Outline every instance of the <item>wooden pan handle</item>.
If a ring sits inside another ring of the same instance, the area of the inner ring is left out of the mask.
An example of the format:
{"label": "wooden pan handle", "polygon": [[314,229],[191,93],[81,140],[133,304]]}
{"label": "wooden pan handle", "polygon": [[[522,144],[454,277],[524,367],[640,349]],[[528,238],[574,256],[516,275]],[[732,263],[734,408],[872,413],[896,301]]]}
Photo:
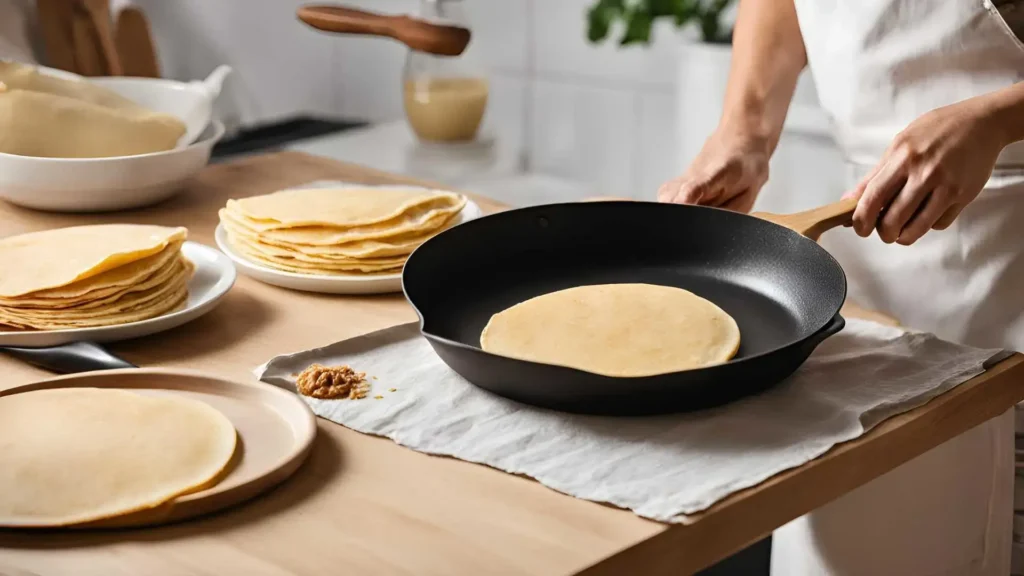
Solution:
{"label": "wooden pan handle", "polygon": [[[851,223],[853,214],[857,204],[857,199],[845,199],[838,202],[806,211],[793,214],[776,214],[763,212],[753,213],[753,216],[781,225],[797,232],[813,240],[817,241],[823,233],[833,228]],[[631,201],[633,199],[607,196],[585,198],[584,202],[619,201]]]}
{"label": "wooden pan handle", "polygon": [[802,212],[786,215],[767,213],[753,213],[754,216],[776,223],[795,231],[813,240],[817,241],[823,233],[833,228],[851,223],[853,214],[857,204],[857,199],[850,198],[831,204]]}

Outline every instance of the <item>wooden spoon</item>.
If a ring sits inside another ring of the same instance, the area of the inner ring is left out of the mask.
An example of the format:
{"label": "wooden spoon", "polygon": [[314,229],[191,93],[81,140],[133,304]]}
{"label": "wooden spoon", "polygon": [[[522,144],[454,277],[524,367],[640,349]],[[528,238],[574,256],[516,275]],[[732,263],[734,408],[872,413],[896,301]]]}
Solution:
{"label": "wooden spoon", "polygon": [[96,41],[95,31],[88,16],[77,11],[72,15],[71,28],[71,35],[74,48],[75,70],[79,75],[92,77],[106,75],[103,59]]}
{"label": "wooden spoon", "polygon": [[43,42],[47,62],[49,66],[70,72],[80,73],[77,67],[76,58],[76,50],[74,40],[73,23],[75,12],[74,6],[66,0],[37,0],[36,4],[40,34]]}
{"label": "wooden spoon", "polygon": [[470,40],[471,33],[468,29],[456,26],[434,24],[427,21],[406,16],[383,15],[339,6],[301,6],[297,12],[298,18],[307,24],[320,30],[339,33],[382,36],[399,40],[414,50],[429,53],[448,56],[457,56],[464,51]]}
{"label": "wooden spoon", "polygon": [[120,76],[124,74],[114,40],[112,28],[109,0],[80,0],[83,7],[88,14],[96,34],[102,56],[106,63],[106,74],[113,76]]}
{"label": "wooden spoon", "polygon": [[133,6],[127,6],[118,13],[115,30],[115,41],[125,76],[156,78],[161,77],[158,61],[148,21],[145,15],[140,8]]}

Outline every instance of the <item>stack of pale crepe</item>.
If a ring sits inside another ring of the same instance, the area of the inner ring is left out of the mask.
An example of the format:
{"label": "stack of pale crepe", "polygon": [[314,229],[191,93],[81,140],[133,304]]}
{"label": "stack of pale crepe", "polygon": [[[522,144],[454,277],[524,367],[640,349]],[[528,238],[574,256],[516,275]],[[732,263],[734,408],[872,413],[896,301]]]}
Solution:
{"label": "stack of pale crepe", "polygon": [[401,271],[409,254],[427,239],[454,224],[466,203],[466,197],[452,192],[412,188],[351,187],[286,190],[267,195],[228,201],[227,206],[220,210],[220,219],[232,248],[251,262],[289,272],[314,275],[362,275],[395,273]]}
{"label": "stack of pale crepe", "polygon": [[178,118],[149,110],[111,91],[82,80],[69,80],[41,74],[33,67],[11,62],[0,61],[0,152],[26,156],[57,158],[92,158],[136,155],[172,149],[186,132],[186,125]]}
{"label": "stack of pale crepe", "polygon": [[194,265],[182,255],[180,249],[187,235],[187,229],[146,225],[113,224],[72,227],[21,235],[0,239],[0,326],[42,330],[93,327],[123,324],[152,318],[181,307],[187,299],[187,284],[194,270]]}
{"label": "stack of pale crepe", "polygon": [[102,521],[105,525],[130,524],[130,514],[151,509],[181,496],[217,484],[229,469],[237,442],[237,432],[228,418],[208,404],[194,399],[170,395],[146,396],[123,390],[98,388],[60,388],[30,391],[0,397],[0,479],[0,527],[34,528],[84,525]]}

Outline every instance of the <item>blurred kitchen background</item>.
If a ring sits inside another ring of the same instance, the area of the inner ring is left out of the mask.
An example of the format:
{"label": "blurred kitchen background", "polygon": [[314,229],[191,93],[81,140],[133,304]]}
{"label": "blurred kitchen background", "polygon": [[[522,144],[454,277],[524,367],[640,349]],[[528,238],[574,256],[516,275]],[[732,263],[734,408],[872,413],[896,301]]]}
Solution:
{"label": "blurred kitchen background", "polygon": [[[402,75],[407,49],[396,41],[373,37],[340,36],[312,30],[294,16],[301,2],[290,0],[114,0],[113,10],[130,3],[140,6],[149,18],[163,76],[180,80],[202,79],[221,63],[234,68],[216,109],[232,133],[259,128],[249,140],[275,132],[274,123],[300,118],[330,120],[327,130],[366,125],[285,144],[265,139],[259,145],[297,149],[432,180],[490,196],[516,206],[607,195],[653,200],[659,184],[682,172],[716,122],[728,65],[729,45],[703,42],[696,22],[678,31],[670,18],[655,18],[647,43],[619,45],[627,26],[616,20],[602,43],[588,41],[588,12],[597,0],[441,0],[461,5],[473,34],[469,50],[483,62],[491,86],[484,121],[476,145],[434,146],[419,144],[404,119]],[[841,193],[841,162],[829,136],[827,120],[818,108],[810,77],[803,78],[772,166],[772,177],[758,208],[789,211],[821,204]],[[343,4],[383,13],[417,14],[433,0],[355,0]],[[729,27],[735,3],[724,2],[723,26]]]}

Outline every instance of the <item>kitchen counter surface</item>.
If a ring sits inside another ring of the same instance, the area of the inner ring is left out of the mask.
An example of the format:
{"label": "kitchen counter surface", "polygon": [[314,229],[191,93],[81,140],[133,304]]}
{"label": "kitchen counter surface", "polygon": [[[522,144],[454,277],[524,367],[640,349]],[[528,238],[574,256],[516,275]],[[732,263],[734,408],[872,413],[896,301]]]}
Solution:
{"label": "kitchen counter surface", "polygon": [[[528,479],[452,459],[427,456],[322,420],[312,455],[295,476],[274,491],[226,512],[175,525],[132,531],[20,533],[0,530],[0,574],[148,575],[467,574],[596,575],[693,573],[767,535],[771,530],[863,484],[948,439],[1007,410],[1024,397],[1024,365],[1016,355],[918,409],[885,422],[860,439],[836,447],[825,456],[726,499],[685,525],[666,525],[639,518],[629,512],[559,494]],[[251,381],[251,369],[275,355],[323,345],[416,318],[401,296],[335,297],[282,290],[242,277],[216,311],[167,333],[111,346],[114,352],[141,366],[186,367]],[[378,183],[411,180],[292,151],[210,166],[183,195],[153,208],[126,213],[95,215],[44,214],[0,204],[2,235],[82,223],[125,221],[189,226],[192,239],[212,246],[218,208],[229,198],[260,194],[318,179],[339,179]],[[0,389],[48,377],[42,371],[0,356]],[[501,209],[497,204],[479,199],[487,211]],[[869,314],[850,308],[847,315]]]}

